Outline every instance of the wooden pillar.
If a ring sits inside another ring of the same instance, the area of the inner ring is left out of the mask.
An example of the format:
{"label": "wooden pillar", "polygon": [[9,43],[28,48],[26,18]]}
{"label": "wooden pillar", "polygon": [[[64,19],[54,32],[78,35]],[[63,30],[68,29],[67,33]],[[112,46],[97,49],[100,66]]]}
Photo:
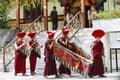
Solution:
{"label": "wooden pillar", "polygon": [[44,29],[47,30],[48,30],[48,10],[47,9],[48,5],[47,4],[48,0],[44,0]]}
{"label": "wooden pillar", "polygon": [[85,11],[85,0],[81,0],[81,6],[82,18],[82,22],[83,20],[82,24],[82,28],[85,28],[86,26],[85,20],[86,22],[85,18],[86,20]]}
{"label": "wooden pillar", "polygon": [[19,29],[20,29],[20,0],[17,0],[17,4],[16,11],[16,28]]}
{"label": "wooden pillar", "polygon": [[6,72],[5,61],[5,49],[6,48],[2,47],[2,51],[3,59],[3,72]]}
{"label": "wooden pillar", "polygon": [[30,8],[30,22],[32,23],[33,20],[32,15],[32,8]]}

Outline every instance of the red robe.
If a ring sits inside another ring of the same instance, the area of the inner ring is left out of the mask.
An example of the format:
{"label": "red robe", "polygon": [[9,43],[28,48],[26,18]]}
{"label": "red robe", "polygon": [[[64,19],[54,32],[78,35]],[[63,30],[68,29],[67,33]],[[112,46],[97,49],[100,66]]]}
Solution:
{"label": "red robe", "polygon": [[[26,55],[22,53],[18,50],[15,50],[15,63],[14,61],[15,67],[15,74],[20,73],[25,74],[26,72]],[[17,46],[20,46],[22,43],[23,42],[16,41]]]}
{"label": "red robe", "polygon": [[[41,57],[39,56],[38,56],[36,52],[33,50],[32,50],[30,54],[29,60],[30,62],[30,72],[33,73],[34,73],[36,66],[37,57]],[[30,40],[28,41],[29,45],[31,45],[35,42],[31,40]]]}
{"label": "red robe", "polygon": [[55,59],[53,53],[53,49],[51,49],[47,46],[51,44],[51,41],[47,40],[45,44],[44,54],[45,56],[45,63],[44,74],[45,76],[52,75],[57,75],[57,71]]}
{"label": "red robe", "polygon": [[89,75],[92,76],[100,75],[104,74],[104,68],[102,58],[103,44],[100,40],[100,42],[96,41],[93,42],[95,45],[93,49],[93,53],[94,61],[90,68]]}
{"label": "red robe", "polygon": [[[59,74],[66,74],[71,75],[71,73],[70,69],[63,65],[62,64],[61,62],[60,65],[58,69]],[[60,39],[62,39],[60,40],[65,41],[65,38],[63,37],[59,38],[58,41],[58,43],[65,47],[68,47],[64,45],[59,41]]]}

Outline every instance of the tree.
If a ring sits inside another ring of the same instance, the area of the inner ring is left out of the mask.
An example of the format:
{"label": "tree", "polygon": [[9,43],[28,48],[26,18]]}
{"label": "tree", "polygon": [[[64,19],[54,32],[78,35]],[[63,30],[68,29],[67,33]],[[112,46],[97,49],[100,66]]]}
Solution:
{"label": "tree", "polygon": [[0,0],[0,28],[8,28],[8,24],[7,26],[8,20],[9,18],[7,14],[8,14],[10,7],[11,4],[10,4],[9,0],[5,1],[7,0]]}
{"label": "tree", "polygon": [[[41,3],[41,0],[20,0],[20,6],[21,6],[29,10],[31,8],[36,8],[36,3],[39,4]],[[16,3],[18,1],[16,0],[10,0],[12,4],[13,3]]]}
{"label": "tree", "polygon": [[[16,7],[12,5],[16,5],[17,1],[18,0],[0,0],[0,28],[8,28],[8,19],[9,21],[10,17],[8,17],[8,15],[10,11],[13,7]],[[36,8],[37,4],[36,6],[36,3],[39,4],[41,3],[41,0],[20,0],[20,6],[21,6],[29,10],[31,8]]]}

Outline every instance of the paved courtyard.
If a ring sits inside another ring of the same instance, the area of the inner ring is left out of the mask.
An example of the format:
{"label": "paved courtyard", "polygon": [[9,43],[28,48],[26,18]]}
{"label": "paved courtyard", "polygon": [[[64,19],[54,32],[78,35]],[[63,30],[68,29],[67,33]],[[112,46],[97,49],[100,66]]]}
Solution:
{"label": "paved courtyard", "polygon": [[[9,72],[5,72],[4,74],[4,72],[0,72],[0,80],[120,80],[120,71],[118,72],[116,72],[110,73],[110,68],[108,64],[108,72],[105,72],[105,75],[108,77],[104,78],[98,78],[98,76],[96,76],[93,78],[89,78],[88,76],[85,78],[79,74],[73,73],[71,78],[70,78],[66,75],[62,76],[62,78],[60,78],[56,79],[55,76],[48,76],[48,78],[44,78],[43,76],[44,66],[44,58],[43,54],[41,59],[38,59],[36,67],[37,68],[36,71],[37,74],[33,76],[30,75],[29,66],[29,62],[28,61],[30,60],[27,59],[27,66],[26,64],[27,69],[27,73],[25,73],[29,76],[21,76],[21,74],[17,75],[19,76],[14,76],[14,71],[13,70]],[[113,55],[113,65],[114,69],[116,64],[115,63],[115,59]],[[118,60],[118,66],[120,66],[120,57],[118,54],[118,58],[119,62]],[[44,39],[40,38],[39,39],[43,41],[41,42],[40,40],[39,43],[40,41],[43,46],[44,44]],[[2,63],[2,57],[0,54],[0,63]],[[46,37],[44,34],[42,37]],[[1,68],[2,66],[3,65],[0,66]],[[51,25],[50,23],[49,25]],[[42,49],[41,51],[43,51]],[[45,39],[46,41],[46,38]]]}
{"label": "paved courtyard", "polygon": [[62,76],[62,78],[56,78],[58,79],[54,78],[54,76],[49,76],[46,78],[45,79],[41,73],[37,73],[36,75],[32,76],[28,73],[26,74],[29,76],[21,76],[21,74],[17,75],[19,76],[14,76],[13,72],[8,72],[6,73],[0,72],[0,80],[120,80],[120,72],[106,73],[104,74],[108,77],[104,78],[98,78],[98,76],[96,76],[93,78],[86,77],[86,78],[83,77],[79,74],[72,74],[72,77],[70,78],[66,75]]}

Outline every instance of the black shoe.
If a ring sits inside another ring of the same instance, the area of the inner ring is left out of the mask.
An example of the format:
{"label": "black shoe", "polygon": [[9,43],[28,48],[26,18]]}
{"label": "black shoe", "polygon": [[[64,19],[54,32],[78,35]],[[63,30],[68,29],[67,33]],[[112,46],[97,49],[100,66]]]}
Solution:
{"label": "black shoe", "polygon": [[107,76],[101,75],[98,76],[101,77],[105,77]]}
{"label": "black shoe", "polygon": [[56,75],[55,78],[61,78],[61,76],[60,75]]}
{"label": "black shoe", "polygon": [[22,73],[22,76],[29,76],[24,73]]}
{"label": "black shoe", "polygon": [[47,78],[47,76],[45,75],[42,77]]}
{"label": "black shoe", "polygon": [[71,74],[68,74],[69,77],[72,77]]}
{"label": "black shoe", "polygon": [[93,78],[93,76],[89,75],[90,78]]}
{"label": "black shoe", "polygon": [[59,74],[61,76],[65,76],[63,74]]}
{"label": "black shoe", "polygon": [[31,75],[35,75],[37,73],[33,72],[32,71]]}
{"label": "black shoe", "polygon": [[17,76],[17,73],[15,73],[14,76]]}

